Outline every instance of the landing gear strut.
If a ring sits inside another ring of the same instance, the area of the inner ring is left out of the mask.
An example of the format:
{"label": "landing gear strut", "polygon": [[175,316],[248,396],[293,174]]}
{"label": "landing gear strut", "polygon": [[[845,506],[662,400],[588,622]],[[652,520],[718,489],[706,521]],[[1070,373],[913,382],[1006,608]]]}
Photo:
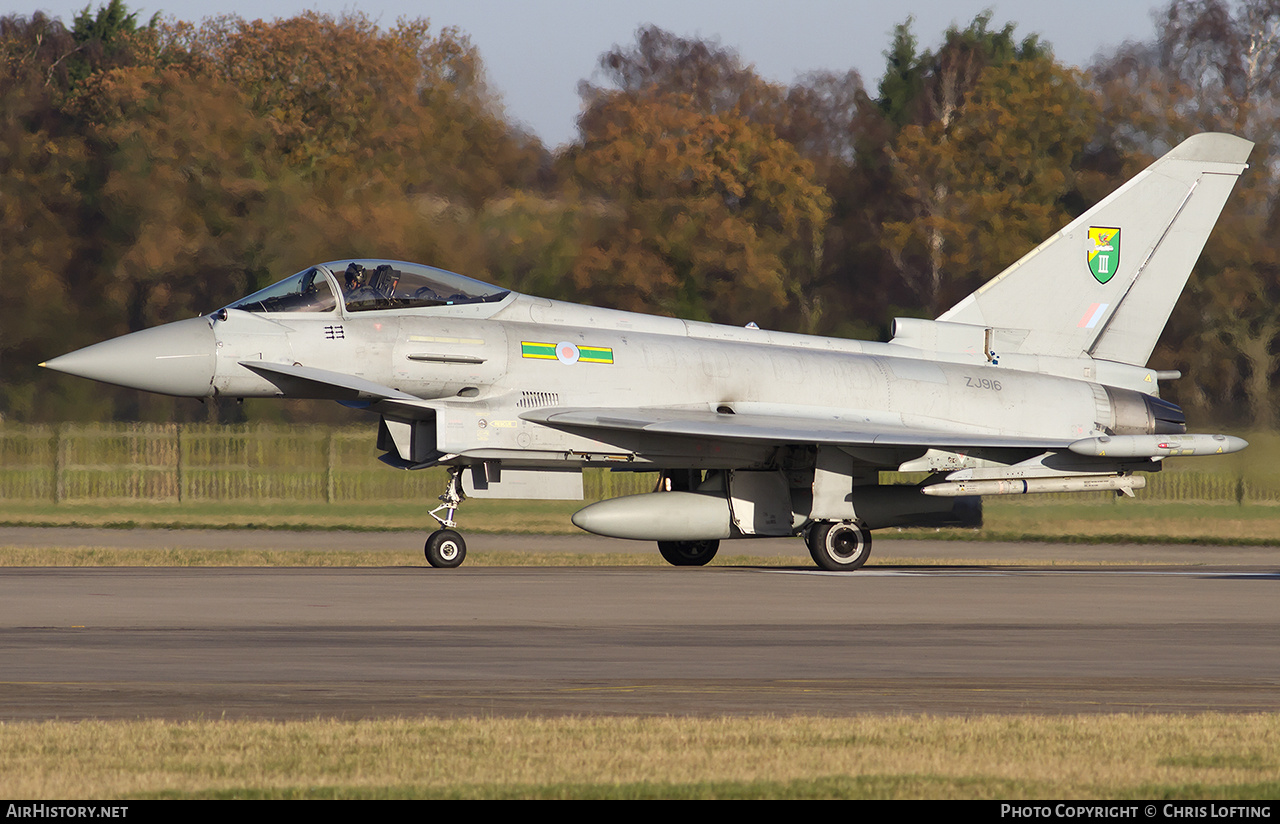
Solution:
{"label": "landing gear strut", "polygon": [[805,531],[805,540],[812,557],[819,567],[831,571],[850,571],[860,568],[865,564],[871,553],[871,531],[860,523],[830,522],[816,522]]}
{"label": "landing gear strut", "polygon": [[[455,568],[462,564],[466,555],[466,546],[461,534],[453,528],[457,526],[454,516],[458,507],[465,497],[462,491],[461,475],[463,471],[463,467],[448,467],[449,477],[444,494],[439,496],[442,505],[432,510],[430,514],[442,527],[429,536],[424,547],[425,559],[434,568]],[[445,509],[445,517],[436,514]]]}

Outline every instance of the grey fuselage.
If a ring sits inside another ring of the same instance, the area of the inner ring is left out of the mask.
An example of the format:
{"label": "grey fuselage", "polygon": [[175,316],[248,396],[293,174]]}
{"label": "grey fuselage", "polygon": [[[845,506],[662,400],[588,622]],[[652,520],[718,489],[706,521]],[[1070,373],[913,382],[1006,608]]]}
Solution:
{"label": "grey fuselage", "polygon": [[[902,345],[827,338],[693,322],[552,301],[511,293],[499,303],[351,313],[258,313],[233,310],[211,323],[217,355],[209,394],[238,397],[333,396],[245,368],[241,362],[292,364],[354,376],[428,401],[420,406],[371,398],[371,407],[390,419],[436,421],[435,451],[449,463],[480,459],[530,466],[564,463],[591,464],[635,461],[651,465],[740,467],[768,461],[768,448],[733,447],[678,437],[656,449],[651,437],[643,448],[619,434],[607,442],[521,419],[521,414],[550,407],[658,407],[852,421],[863,424],[1034,437],[1066,442],[1114,431],[1143,431],[1141,420],[1129,428],[1113,399],[1118,391],[1089,380],[1035,373],[992,363],[980,352],[939,355]],[[1126,379],[1155,386],[1150,369],[1122,368]],[[1096,368],[1084,359],[1062,365],[1083,375]],[[567,357],[548,356],[546,348],[572,344]]]}

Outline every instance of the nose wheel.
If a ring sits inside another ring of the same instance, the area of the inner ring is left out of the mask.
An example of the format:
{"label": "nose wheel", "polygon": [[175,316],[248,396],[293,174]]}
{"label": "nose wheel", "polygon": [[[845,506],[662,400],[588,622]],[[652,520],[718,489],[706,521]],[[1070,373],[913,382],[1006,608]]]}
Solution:
{"label": "nose wheel", "polygon": [[439,529],[431,534],[425,543],[424,552],[426,559],[431,566],[437,568],[455,568],[461,565],[465,559],[466,553],[465,541],[459,533],[451,529]]}
{"label": "nose wheel", "polygon": [[[458,507],[465,497],[462,491],[461,475],[463,467],[449,467],[449,479],[444,493],[438,497],[442,504],[429,513],[443,527],[430,534],[424,546],[424,554],[428,563],[434,568],[456,568],[462,564],[466,556],[466,544],[460,533],[455,530],[456,524],[454,516]],[[438,514],[441,510],[445,511],[444,517]]]}

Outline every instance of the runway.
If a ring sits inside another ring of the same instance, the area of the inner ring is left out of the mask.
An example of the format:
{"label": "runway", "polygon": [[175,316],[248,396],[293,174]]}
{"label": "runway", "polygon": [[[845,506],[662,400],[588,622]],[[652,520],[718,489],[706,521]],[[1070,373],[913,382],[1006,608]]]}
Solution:
{"label": "runway", "polygon": [[[697,714],[915,712],[944,713],[1264,711],[1280,710],[1280,560],[1272,549],[1124,547],[1094,553],[1095,562],[1137,556],[1160,566],[1019,567],[991,559],[963,567],[897,566],[892,555],[920,557],[934,548],[886,540],[877,544],[877,565],[855,574],[821,574],[798,557],[793,567],[621,568],[396,567],[349,569],[167,568],[9,568],[0,573],[0,719],[89,718],[349,718],[422,715]],[[1035,546],[949,544],[949,555],[1029,557]],[[110,531],[119,541],[155,541],[155,532]],[[4,529],[0,545],[39,539]],[[1191,566],[1173,559],[1191,551],[1210,566]],[[543,540],[562,548],[567,539],[505,539],[528,546]],[[1054,553],[1088,553],[1096,548],[1055,547]],[[796,554],[797,542],[777,542],[777,550]],[[476,552],[493,544],[476,535]]]}

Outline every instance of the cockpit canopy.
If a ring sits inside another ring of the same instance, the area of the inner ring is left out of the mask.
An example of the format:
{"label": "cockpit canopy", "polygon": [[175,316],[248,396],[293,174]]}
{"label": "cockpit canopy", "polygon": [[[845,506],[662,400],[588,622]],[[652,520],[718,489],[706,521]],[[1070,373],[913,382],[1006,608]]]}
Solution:
{"label": "cockpit canopy", "polygon": [[293,275],[232,304],[226,308],[265,313],[290,312],[327,312],[336,309],[339,294],[346,312],[498,302],[509,294],[507,290],[434,267],[398,261],[374,259],[350,259],[320,264]]}

